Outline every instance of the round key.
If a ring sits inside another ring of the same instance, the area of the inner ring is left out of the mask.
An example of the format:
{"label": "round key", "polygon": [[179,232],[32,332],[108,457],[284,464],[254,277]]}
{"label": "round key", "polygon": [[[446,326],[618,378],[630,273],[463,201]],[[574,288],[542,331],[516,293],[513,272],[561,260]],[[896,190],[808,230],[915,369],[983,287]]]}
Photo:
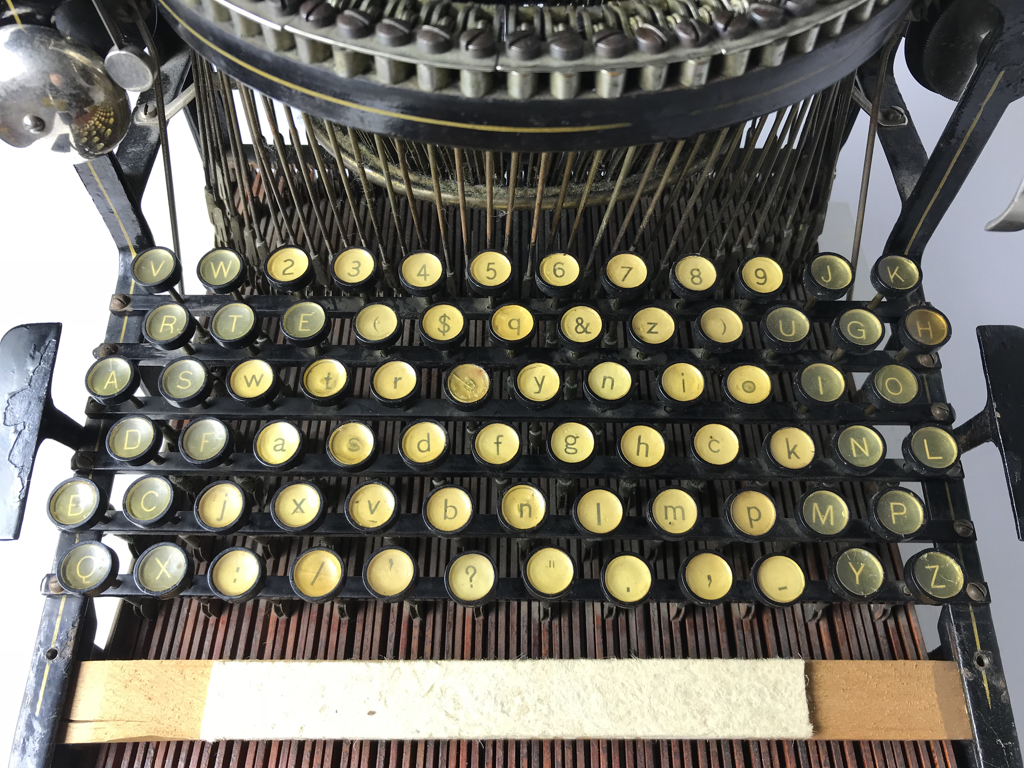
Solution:
{"label": "round key", "polygon": [[402,326],[394,309],[384,303],[367,304],[357,313],[353,322],[355,336],[357,343],[370,349],[386,349],[395,345],[402,335]]}
{"label": "round key", "polygon": [[917,307],[906,313],[900,320],[897,326],[897,336],[903,348],[897,357],[898,362],[911,353],[917,355],[928,354],[938,349],[948,342],[951,336],[951,327],[945,315],[932,307]]}
{"label": "round key", "polygon": [[802,526],[815,537],[829,538],[840,535],[847,527],[850,517],[848,503],[838,494],[829,490],[816,489],[808,492],[802,496],[798,506],[799,512],[797,519]]}
{"label": "round key", "polygon": [[581,468],[590,462],[594,456],[595,444],[595,438],[593,432],[586,425],[576,422],[566,422],[558,425],[551,431],[548,443],[548,453],[557,462],[571,468]]}
{"label": "round key", "polygon": [[920,285],[921,279],[921,274],[919,266],[909,258],[896,255],[887,255],[879,258],[874,264],[870,272],[870,282],[878,294],[873,304],[882,298],[894,300],[906,297]]}
{"label": "round key", "polygon": [[323,496],[317,487],[310,483],[298,482],[282,486],[274,495],[270,505],[270,509],[273,520],[281,529],[295,533],[309,531],[319,526],[323,519],[326,511]]}
{"label": "round key", "polygon": [[681,489],[669,487],[659,491],[657,495],[649,499],[645,507],[646,516],[659,534],[667,539],[684,535],[692,529],[698,517],[698,507],[692,495]]}
{"label": "round key", "polygon": [[188,345],[194,333],[196,325],[194,318],[181,304],[173,303],[164,303],[149,311],[144,318],[143,327],[143,335],[147,342],[160,349],[170,351],[185,348],[186,353],[190,353]]}
{"label": "round key", "polygon": [[228,248],[216,248],[205,254],[198,263],[197,272],[198,277],[204,288],[213,293],[222,295],[227,294],[237,293],[245,283],[247,270],[243,258],[235,251]]}
{"label": "round key", "polygon": [[581,272],[579,262],[572,256],[565,253],[553,253],[546,256],[540,261],[535,278],[535,282],[540,292],[551,298],[562,299],[570,298],[576,293],[577,285]]}
{"label": "round key", "polygon": [[345,365],[337,359],[326,357],[316,359],[303,369],[300,379],[300,390],[305,397],[320,405],[336,405],[347,396],[351,387],[351,379]]}
{"label": "round key", "polygon": [[182,270],[181,263],[177,256],[169,249],[161,247],[152,247],[139,252],[132,263],[132,275],[137,287],[147,294],[156,294],[169,292],[177,301],[181,303],[182,299],[175,286],[181,280]]}
{"label": "round key", "polygon": [[394,491],[387,485],[379,481],[368,481],[358,485],[349,492],[344,505],[344,513],[349,522],[358,530],[366,532],[386,530],[396,519],[397,501]]}
{"label": "round key", "polygon": [[835,366],[825,363],[812,363],[801,370],[794,378],[794,391],[797,399],[805,408],[822,409],[833,404],[839,400],[845,392],[846,384],[845,376]]}
{"label": "round key", "polygon": [[448,350],[456,348],[464,341],[466,333],[466,323],[462,312],[457,308],[449,304],[437,304],[428,308],[421,317],[418,324],[418,330],[420,337],[425,345],[431,348],[439,350]]}
{"label": "round key", "polygon": [[752,539],[760,539],[767,535],[773,528],[777,519],[776,507],[772,499],[765,494],[755,490],[744,490],[733,494],[726,502],[726,506],[731,524],[740,535]]}
{"label": "round key", "polygon": [[324,603],[333,600],[344,586],[345,574],[344,564],[338,554],[332,549],[325,547],[318,547],[304,551],[296,560],[289,571],[289,582],[295,594],[307,602],[316,603]]}
{"label": "round key", "polygon": [[612,361],[605,361],[591,368],[583,382],[585,396],[588,401],[602,410],[609,410],[620,407],[629,400],[633,386],[633,378],[628,368],[622,364]]}
{"label": "round key", "polygon": [[418,378],[417,371],[408,363],[398,360],[392,360],[384,363],[375,369],[372,377],[371,394],[382,406],[402,408],[415,398],[418,390]]}
{"label": "round key", "polygon": [[557,334],[561,344],[572,353],[583,354],[596,348],[600,343],[603,331],[603,320],[599,312],[594,308],[584,305],[576,305],[566,310],[561,316],[557,329]]}
{"label": "round key", "polygon": [[232,533],[245,525],[248,520],[252,504],[249,496],[239,484],[228,481],[215,481],[204,488],[197,497],[194,507],[195,518],[201,527],[210,532],[225,535]]}
{"label": "round key", "polygon": [[926,603],[941,603],[953,599],[959,595],[964,586],[964,574],[961,566],[952,556],[938,550],[932,549],[917,553],[907,560],[904,567],[904,577],[908,585],[921,596]]}
{"label": "round key", "polygon": [[284,246],[271,253],[264,266],[264,272],[271,285],[280,292],[297,293],[302,291],[313,282],[315,275],[310,258],[306,252],[296,246]]}
{"label": "round key", "polygon": [[234,302],[222,306],[214,315],[210,322],[209,328],[210,336],[219,346],[229,349],[241,349],[252,346],[259,336],[261,329],[260,323],[255,313],[249,305],[243,302]]}
{"label": "round key", "polygon": [[157,527],[174,519],[177,505],[177,493],[174,486],[166,477],[153,475],[141,477],[132,483],[127,490],[123,499],[123,508],[125,516],[131,523],[143,528]]}
{"label": "round key", "polygon": [[133,570],[133,577],[140,591],[152,598],[167,599],[175,597],[190,586],[194,573],[192,560],[182,548],[170,542],[156,543],[144,551],[136,561]]}
{"label": "round key", "polygon": [[493,344],[514,352],[519,351],[529,346],[536,329],[536,322],[531,312],[524,306],[517,304],[506,304],[496,309],[492,314],[488,325],[489,335]]}
{"label": "round key", "polygon": [[47,504],[47,511],[52,522],[60,529],[66,531],[78,531],[88,529],[104,518],[107,510],[107,497],[94,482],[88,479],[76,477],[62,482],[50,494]]}
{"label": "round key", "polygon": [[816,452],[814,442],[810,435],[802,429],[795,427],[785,427],[774,430],[765,440],[764,447],[764,455],[770,465],[782,471],[799,471],[807,468],[813,460]]}
{"label": "round key", "polygon": [[842,300],[846,295],[853,280],[853,272],[851,262],[836,253],[821,253],[807,263],[802,276],[803,285],[808,295],[815,300],[832,301]]}
{"label": "round key", "polygon": [[333,463],[342,468],[350,471],[354,471],[364,468],[374,460],[376,453],[376,442],[374,433],[370,427],[361,422],[350,421],[340,425],[332,431],[328,441],[327,449],[328,455]]}
{"label": "round key", "polygon": [[404,290],[412,296],[428,297],[438,292],[441,288],[444,272],[442,262],[435,254],[427,252],[418,252],[409,255],[401,263],[399,271],[400,282]]}
{"label": "round key", "polygon": [[670,288],[677,297],[686,301],[701,300],[710,297],[717,279],[717,270],[711,261],[697,254],[689,254],[679,259],[670,273],[669,278]]}
{"label": "round key", "polygon": [[738,345],[742,337],[744,329],[744,324],[741,318],[731,309],[720,306],[712,306],[703,311],[694,326],[694,335],[698,346],[710,353],[717,354],[722,354],[729,351]]}
{"label": "round key", "polygon": [[252,358],[240,362],[231,368],[227,377],[227,391],[230,396],[249,407],[261,407],[269,404],[277,397],[281,390],[281,384],[272,366],[262,359]]}
{"label": "round key", "polygon": [[357,294],[367,291],[374,283],[378,275],[378,268],[377,261],[369,251],[360,247],[350,247],[341,251],[334,256],[331,266],[331,276],[334,283],[343,293],[352,294]]}
{"label": "round key", "polygon": [[304,437],[300,430],[292,423],[285,421],[273,421],[261,428],[254,439],[254,453],[258,461],[268,468],[282,470],[292,467],[301,460],[304,449]]}
{"label": "round key", "polygon": [[157,458],[163,441],[161,433],[149,418],[142,416],[126,416],[115,422],[108,433],[105,441],[108,454],[117,461],[128,466],[141,466],[150,462]]}
{"label": "round key", "polygon": [[632,554],[620,554],[608,562],[601,571],[601,584],[606,600],[621,607],[633,607],[643,602],[649,595],[653,580],[651,569],[647,562]]}
{"label": "round key", "polygon": [[576,568],[575,563],[568,553],[556,547],[543,547],[533,552],[529,557],[523,570],[524,580],[528,590],[538,599],[543,600],[556,599],[566,594],[570,589],[575,578]]}
{"label": "round key", "polygon": [[243,603],[256,597],[266,582],[266,567],[262,558],[253,551],[240,547],[233,547],[220,552],[210,564],[207,576],[209,586],[214,595],[229,603]]}
{"label": "round key", "polygon": [[902,452],[905,459],[912,469],[921,474],[931,476],[941,476],[956,464],[960,455],[959,447],[951,432],[943,428],[932,426],[923,426],[912,430],[902,442]]}
{"label": "round key", "polygon": [[719,424],[706,424],[694,433],[692,439],[692,452],[699,462],[712,466],[726,466],[735,460],[739,453],[739,441],[735,432],[727,426]]}
{"label": "round key", "polygon": [[86,541],[74,545],[61,558],[56,574],[59,585],[65,592],[90,597],[97,596],[115,584],[118,576],[118,558],[114,551],[105,545],[94,541]]}
{"label": "round key", "polygon": [[483,251],[475,256],[470,262],[468,273],[468,282],[471,289],[477,294],[482,296],[493,297],[499,296],[506,292],[511,282],[512,272],[512,266],[507,256],[495,251]]}
{"label": "round key", "polygon": [[618,453],[621,460],[633,467],[646,470],[655,468],[662,462],[666,453],[666,444],[663,435],[654,427],[647,425],[635,425],[628,428],[622,435],[618,444]]}
{"label": "round key", "polygon": [[549,407],[559,399],[561,394],[561,379],[557,370],[545,363],[530,363],[519,370],[514,381],[513,393],[519,401],[532,410],[538,410]]}
{"label": "round key", "polygon": [[837,461],[846,471],[856,475],[865,475],[875,470],[882,462],[886,454],[886,444],[880,433],[872,427],[864,425],[851,425],[836,433],[832,439],[832,454]]}
{"label": "round key", "polygon": [[705,390],[705,383],[704,376],[700,369],[687,363],[677,363],[668,367],[661,373],[658,383],[658,397],[661,402],[668,407],[693,402],[702,396]]}
{"label": "round key", "polygon": [[203,417],[191,421],[179,436],[179,453],[190,463],[199,468],[210,468],[223,464],[233,451],[234,437],[228,426],[219,419],[212,417]]}
{"label": "round key", "polygon": [[751,575],[755,590],[759,597],[770,606],[783,607],[799,599],[806,587],[806,577],[800,566],[792,559],[783,555],[770,555],[762,558],[754,564]]}
{"label": "round key", "polygon": [[286,342],[294,346],[305,348],[315,347],[325,342],[329,337],[331,330],[331,324],[325,310],[321,304],[311,301],[303,301],[292,305],[285,312],[281,319],[281,330]]}
{"label": "round key", "polygon": [[487,554],[477,551],[471,551],[460,555],[449,563],[445,572],[445,586],[450,597],[460,605],[469,606],[481,605],[493,599],[497,581],[495,564]]}
{"label": "round key", "polygon": [[902,488],[894,488],[879,492],[871,500],[870,504],[872,527],[887,540],[899,541],[915,536],[923,526],[925,517],[923,501],[914,493]]}
{"label": "round key", "polygon": [[437,488],[428,495],[423,505],[423,517],[428,527],[435,533],[443,537],[452,537],[464,530],[473,520],[475,509],[472,499],[464,489],[456,486],[449,485]]}
{"label": "round key", "polygon": [[406,550],[396,547],[389,547],[378,551],[367,561],[363,571],[363,583],[367,590],[375,597],[386,602],[398,602],[413,590],[418,577],[418,571],[415,561]]}
{"label": "round key", "polygon": [[864,354],[873,350],[882,340],[884,330],[881,322],[876,315],[865,309],[855,308],[846,311],[836,317],[831,326],[831,334],[833,342],[840,352],[852,354]]}
{"label": "round key", "polygon": [[91,398],[101,405],[110,406],[119,405],[133,398],[141,380],[137,367],[130,361],[123,357],[114,355],[100,359],[91,365],[86,375],[85,381],[87,390]]}
{"label": "round key", "polygon": [[865,600],[875,595],[883,585],[885,578],[884,568],[879,558],[865,548],[853,547],[842,551],[831,560],[829,566],[829,583],[833,590],[840,595],[857,600]]}
{"label": "round key", "polygon": [[158,380],[158,391],[163,398],[173,406],[180,408],[192,408],[204,403],[212,391],[213,381],[205,364],[195,358],[185,357],[173,361],[164,368]]}
{"label": "round key", "polygon": [[862,391],[871,405],[871,410],[892,411],[914,402],[918,397],[920,389],[917,377],[911,369],[899,364],[889,364],[876,369],[870,373],[862,387]]}
{"label": "round key", "polygon": [[477,409],[486,403],[490,394],[490,377],[486,370],[477,365],[468,363],[458,365],[449,370],[444,377],[443,393],[447,400],[460,410],[469,411]]}
{"label": "round key", "polygon": [[400,444],[400,452],[403,459],[411,468],[424,470],[432,468],[443,462],[447,455],[449,447],[447,434],[442,425],[435,421],[428,420],[414,422],[406,427],[402,434]]}
{"label": "round key", "polygon": [[483,426],[478,430],[473,443],[473,455],[477,462],[486,467],[496,470],[508,469],[519,459],[521,448],[519,432],[510,424],[499,422],[493,422]]}
{"label": "round key", "polygon": [[777,306],[765,313],[760,322],[760,333],[766,348],[773,352],[785,354],[797,351],[805,346],[811,327],[810,322],[805,314],[798,309],[788,306]]}
{"label": "round key", "polygon": [[725,386],[723,390],[726,401],[740,409],[747,409],[759,405],[769,399],[772,393],[772,383],[771,376],[761,367],[754,365],[738,365],[729,370],[725,377]]}
{"label": "round key", "polygon": [[627,333],[629,344],[644,354],[654,354],[667,348],[671,343],[675,334],[675,321],[669,313],[658,307],[646,307],[637,311],[632,317],[627,329]]}
{"label": "round key", "polygon": [[624,511],[621,499],[611,491],[605,488],[594,488],[585,492],[576,498],[572,508],[572,516],[577,526],[583,533],[598,536],[609,534],[617,528],[623,519]]}
{"label": "round key", "polygon": [[623,252],[612,256],[606,263],[601,276],[601,281],[605,291],[610,297],[617,299],[636,299],[642,296],[648,280],[648,268],[646,262],[639,256],[633,253]]}
{"label": "round key", "polygon": [[732,568],[722,556],[716,553],[704,551],[695,553],[686,559],[680,569],[678,580],[682,591],[698,604],[712,605],[725,599],[731,590],[734,580]]}
{"label": "round key", "polygon": [[735,286],[737,295],[747,300],[764,303],[775,299],[783,287],[784,275],[781,265],[776,261],[770,258],[762,256],[756,256],[742,264],[737,271]]}
{"label": "round key", "polygon": [[545,519],[546,513],[546,498],[541,490],[532,484],[523,483],[509,487],[502,496],[499,512],[499,520],[506,529],[514,533],[534,530],[538,529]]}

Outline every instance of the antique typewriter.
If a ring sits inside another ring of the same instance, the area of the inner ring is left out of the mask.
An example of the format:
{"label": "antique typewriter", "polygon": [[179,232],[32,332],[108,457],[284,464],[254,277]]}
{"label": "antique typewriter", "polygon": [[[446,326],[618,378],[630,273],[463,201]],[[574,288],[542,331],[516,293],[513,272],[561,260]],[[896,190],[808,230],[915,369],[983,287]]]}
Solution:
{"label": "antique typewriter", "polygon": [[[925,246],[1005,108],[1024,91],[1024,7],[1008,0],[583,0],[577,4],[427,0],[8,0],[0,29],[0,138],[77,155],[77,171],[110,231],[120,264],[107,330],[84,377],[85,423],[56,411],[48,393],[61,327],[22,325],[3,337],[0,536],[15,540],[24,515],[47,516],[63,533],[49,574],[39,570],[45,603],[12,755],[11,766],[648,766],[1022,766],[959,458],[987,440],[1002,450],[1015,514],[1023,513],[1024,406],[1013,392],[1024,336],[1016,327],[979,328],[990,403],[958,427],[943,389],[939,351],[952,332],[949,316],[924,296]],[[837,157],[857,117],[869,121],[868,166],[877,135],[903,200],[883,253],[860,254],[861,219],[849,253],[818,249]],[[915,78],[959,103],[932,154],[926,154],[891,71],[900,39]],[[71,470],[40,509],[25,509],[35,449],[47,437],[74,448]],[[167,121],[187,121],[203,162],[205,189],[173,189]],[[181,252],[174,194],[204,195],[216,236],[205,254]],[[167,182],[173,242],[155,243],[138,204],[159,153]],[[120,600],[109,642],[95,647],[95,601]],[[928,651],[915,606],[940,606],[940,648]],[[851,300],[856,273],[869,270],[874,299]],[[1020,198],[995,226],[1024,225]]]}

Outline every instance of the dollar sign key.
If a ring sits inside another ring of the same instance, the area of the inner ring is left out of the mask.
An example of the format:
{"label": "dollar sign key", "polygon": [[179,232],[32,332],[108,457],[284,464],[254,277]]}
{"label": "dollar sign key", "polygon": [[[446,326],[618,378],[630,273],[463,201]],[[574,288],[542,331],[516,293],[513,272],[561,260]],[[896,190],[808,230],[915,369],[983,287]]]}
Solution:
{"label": "dollar sign key", "polygon": [[442,314],[439,320],[439,328],[442,335],[446,335],[451,331],[451,326],[449,322],[449,318],[447,314]]}

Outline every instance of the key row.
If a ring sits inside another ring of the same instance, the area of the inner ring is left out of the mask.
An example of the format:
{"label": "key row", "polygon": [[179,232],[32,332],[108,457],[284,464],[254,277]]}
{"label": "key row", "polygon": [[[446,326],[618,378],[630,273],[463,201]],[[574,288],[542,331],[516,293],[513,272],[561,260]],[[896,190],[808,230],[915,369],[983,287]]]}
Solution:
{"label": "key row", "polygon": [[[554,546],[541,546],[525,557],[521,570],[525,594],[516,589],[515,579],[500,579],[493,559],[483,551],[468,551],[453,558],[444,570],[444,592],[417,588],[420,577],[416,559],[405,549],[392,545],[370,554],[362,568],[362,590],[345,590],[347,574],[343,559],[333,548],[321,547],[305,550],[295,558],[288,573],[289,593],[269,594],[265,559],[253,551],[239,546],[223,550],[211,560],[205,579],[205,589],[193,589],[194,566],[186,550],[168,541],[149,547],[137,559],[130,577],[141,596],[162,599],[180,596],[211,596],[230,603],[243,603],[260,597],[274,599],[298,598],[317,604],[339,599],[368,598],[387,601],[449,598],[464,606],[479,606],[496,599],[534,599],[546,601],[564,599],[603,600],[625,608],[637,607],[651,598],[656,583],[651,565],[637,554],[621,553],[608,560],[601,570],[599,594],[592,591],[590,580],[579,579],[579,567],[569,552]],[[803,600],[905,602],[901,584],[888,576],[880,559],[868,549],[853,547],[838,552],[829,563],[827,589],[816,588],[795,560],[783,554],[764,555],[751,566],[748,582],[738,580],[729,561],[714,551],[699,551],[689,555],[680,567],[674,588],[663,583],[654,599],[710,605],[754,599],[768,607],[784,607]],[[103,543],[88,541],[73,546],[59,561],[56,577],[62,591],[94,597],[106,593],[125,596],[125,591],[116,589],[120,577],[117,554]],[[964,590],[964,572],[957,560],[941,550],[929,549],[913,555],[904,566],[905,584],[919,601],[935,604],[957,599]]]}
{"label": "key row", "polygon": [[[518,483],[504,490],[498,503],[499,530],[480,521],[489,516],[480,514],[469,492],[457,485],[443,485],[432,490],[421,505],[422,527],[398,523],[411,515],[401,511],[398,496],[389,484],[375,480],[353,486],[340,505],[347,527],[334,523],[325,494],[315,482],[303,481],[284,484],[266,505],[274,527],[265,529],[249,526],[254,515],[259,515],[251,494],[234,481],[213,481],[197,494],[190,512],[199,532],[226,535],[241,531],[252,535],[356,533],[380,535],[395,530],[395,535],[429,535],[447,537],[542,534],[553,537],[672,539],[707,540],[709,529],[716,528],[716,537],[752,542],[767,540],[789,539],[792,533],[774,499],[765,491],[747,488],[731,494],[718,514],[726,526],[710,526],[693,495],[680,487],[664,487],[643,504],[644,518],[628,517],[628,500],[606,487],[592,488],[579,493],[570,504],[572,529],[561,522],[566,518],[554,514],[546,494],[533,483]],[[130,484],[121,506],[126,520],[141,529],[179,529],[185,516],[183,493],[166,476],[146,475]],[[877,492],[870,501],[869,530],[855,526],[860,533],[890,541],[916,539],[927,523],[922,499],[907,489],[896,487]],[[96,484],[86,478],[72,478],[56,486],[46,505],[50,520],[64,531],[91,529],[109,518],[108,500]],[[850,504],[837,491],[812,487],[798,500],[796,520],[805,539],[824,541],[846,538],[851,522]]]}

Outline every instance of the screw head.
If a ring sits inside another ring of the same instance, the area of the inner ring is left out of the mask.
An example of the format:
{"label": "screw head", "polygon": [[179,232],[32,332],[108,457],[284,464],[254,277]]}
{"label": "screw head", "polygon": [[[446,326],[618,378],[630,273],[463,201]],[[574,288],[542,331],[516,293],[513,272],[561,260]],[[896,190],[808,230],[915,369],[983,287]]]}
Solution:
{"label": "screw head", "polygon": [[495,54],[496,47],[493,35],[488,29],[481,28],[466,30],[460,37],[460,47],[473,58],[484,58]]}
{"label": "screw head", "polygon": [[985,601],[988,597],[988,592],[986,586],[978,582],[969,582],[966,587],[966,594],[972,601],[979,602]]}
{"label": "screw head", "polygon": [[116,345],[110,344],[102,344],[95,350],[94,354],[97,359],[101,359],[113,355],[117,353],[117,349]]}
{"label": "screw head", "polygon": [[710,28],[703,22],[695,19],[685,18],[679,21],[674,25],[673,29],[681,46],[688,48],[699,47],[707,43],[710,38],[712,33]]}
{"label": "screw head", "polygon": [[585,47],[583,39],[575,32],[567,30],[556,33],[549,38],[548,42],[551,55],[557,59],[565,61],[579,59],[584,55]]}
{"label": "screw head", "polygon": [[785,13],[781,7],[764,3],[752,3],[749,10],[749,14],[757,26],[764,29],[773,29],[782,25],[785,20]]}
{"label": "screw head", "polygon": [[949,405],[942,403],[936,403],[931,406],[930,411],[932,418],[938,421],[947,422],[951,420],[951,409]]}
{"label": "screw head", "polygon": [[517,60],[530,60],[538,57],[541,53],[541,42],[537,35],[531,30],[518,30],[508,35],[506,41],[506,48],[509,56]]}
{"label": "screw head", "polygon": [[358,11],[349,9],[342,12],[336,19],[336,27],[339,35],[346,39],[358,39],[368,36],[372,30],[370,20],[366,15]]}
{"label": "screw head", "polygon": [[395,19],[385,18],[378,22],[375,28],[375,38],[377,42],[389,47],[396,47],[407,44],[411,38],[411,31],[409,27],[405,22]]}
{"label": "screw head", "polygon": [[308,22],[317,27],[324,27],[330,25],[335,21],[337,14],[335,8],[323,0],[306,0],[299,8],[300,15]]}
{"label": "screw head", "polygon": [[617,58],[626,54],[629,50],[630,46],[630,42],[626,35],[619,30],[605,29],[595,34],[593,38],[593,42],[596,54],[602,58]]}
{"label": "screw head", "polygon": [[804,16],[813,11],[816,4],[816,0],[785,0],[783,6],[787,12],[796,17]]}
{"label": "screw head", "polygon": [[113,311],[121,311],[127,308],[130,304],[130,299],[128,296],[121,294],[116,294],[110,298],[110,309]]}
{"label": "screw head", "polygon": [[646,54],[655,54],[660,53],[665,50],[669,46],[671,42],[666,32],[662,29],[651,24],[643,24],[636,30],[635,37],[638,50]]}
{"label": "screw head", "polygon": [[416,38],[416,42],[417,48],[426,53],[433,54],[439,54],[448,51],[451,47],[451,37],[448,32],[440,28],[430,25],[424,25],[417,31]]}
{"label": "screw head", "polygon": [[967,520],[955,520],[953,524],[954,530],[957,535],[966,538],[968,538],[974,535],[975,529],[973,523]]}
{"label": "screw head", "polygon": [[42,133],[45,129],[46,125],[44,120],[40,117],[36,115],[25,115],[22,120],[23,127],[31,133],[36,134]]}
{"label": "screw head", "polygon": [[928,353],[924,354],[917,355],[917,361],[920,366],[927,368],[934,368],[938,362],[938,358],[933,354]]}

